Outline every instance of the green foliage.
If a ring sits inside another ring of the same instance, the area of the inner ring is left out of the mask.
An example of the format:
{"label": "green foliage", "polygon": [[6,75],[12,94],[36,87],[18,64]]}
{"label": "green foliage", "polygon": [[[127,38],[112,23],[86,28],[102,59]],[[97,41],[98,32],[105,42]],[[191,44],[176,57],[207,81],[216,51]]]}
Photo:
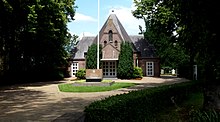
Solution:
{"label": "green foliage", "polygon": [[123,42],[122,44],[121,42],[121,48],[119,56],[119,60],[117,70],[117,77],[123,79],[127,79],[132,78],[133,74],[133,67],[134,69],[133,62],[133,52],[131,44],[127,42]]}
{"label": "green foliage", "polygon": [[88,122],[94,121],[97,122],[110,122],[115,121],[120,122],[131,121],[129,122],[148,121],[152,121],[157,115],[160,111],[165,109],[169,106],[174,106],[174,104],[171,100],[175,100],[175,103],[178,103],[182,101],[188,96],[190,91],[197,85],[193,82],[186,82],[188,83],[183,83],[163,86],[151,88],[146,89],[137,91],[133,91],[126,94],[117,95],[109,97],[99,101],[96,101],[92,103],[88,106],[87,105],[85,111],[84,109],[85,115],[85,121]]}
{"label": "green foliage", "polygon": [[[12,0],[4,0],[0,2],[0,64],[0,68],[1,76],[4,80],[13,81],[25,81],[29,81],[31,76],[34,80],[53,80],[64,76],[63,72],[57,69],[62,69],[67,66],[67,62],[68,54],[65,48],[67,44],[68,46],[70,40],[67,39],[68,33],[67,22],[71,20],[68,16],[73,17],[75,13],[74,6],[75,0],[68,1],[64,0],[54,1],[56,0],[31,0],[33,1],[25,0],[14,1]],[[9,77],[12,73],[15,77]]]}
{"label": "green foliage", "polygon": [[144,33],[145,37],[154,44],[157,50],[158,55],[161,59],[162,66],[170,66],[175,68],[184,67],[184,65],[191,67],[189,71],[188,71],[190,75],[188,77],[192,78],[192,67],[195,64],[200,65],[201,70],[204,75],[204,80],[209,81],[215,82],[220,76],[220,55],[218,55],[218,46],[216,46],[219,39],[219,33],[218,28],[215,24],[219,22],[214,18],[219,15],[218,11],[220,7],[217,5],[215,0],[211,2],[207,0],[203,0],[199,2],[193,1],[171,0],[167,1],[159,0],[135,0],[135,6],[137,7],[135,11],[133,11],[133,15],[138,18],[144,18],[146,25],[146,29]]}
{"label": "green foliage", "polygon": [[[218,91],[212,89],[219,89],[220,72],[220,61],[219,48],[216,44],[219,42],[220,38],[219,27],[215,25],[219,25],[219,19],[216,19],[216,16],[219,16],[219,5],[217,4],[217,0],[210,1],[206,0],[197,1],[189,0],[186,1],[182,0],[170,0],[166,1],[162,0],[135,0],[135,5],[137,8],[133,13],[136,17],[145,19],[146,25],[146,31],[145,36],[147,37],[149,31],[152,35],[156,33],[156,37],[161,37],[161,34],[164,35],[164,39],[156,38],[151,38],[151,40],[156,40],[155,44],[157,49],[160,53],[162,63],[167,62],[164,66],[170,66],[169,63],[174,61],[178,69],[180,75],[187,78],[192,79],[193,77],[193,65],[199,65],[198,72],[199,79],[205,82],[204,88],[208,90],[203,92],[211,92],[212,97],[208,96],[205,102],[204,107],[208,107],[212,108],[212,104],[219,110],[219,106],[215,103],[217,103],[219,98],[213,99],[208,98],[216,97],[215,94],[218,94]],[[171,48],[174,43],[178,48],[173,52],[170,48]],[[163,48],[167,48],[165,51],[165,55],[163,57]],[[209,90],[209,86],[214,86],[217,87]],[[170,56],[166,55],[170,52]],[[176,34],[172,33],[176,32]]]}
{"label": "green foliage", "polygon": [[204,111],[200,110],[192,110],[190,113],[190,122],[219,122],[220,120],[220,112],[213,110]]}
{"label": "green foliage", "polygon": [[[88,49],[86,57],[86,69],[97,69],[97,44],[92,44]],[[99,66],[101,69],[101,61],[100,60],[102,56],[102,45],[100,45],[99,48]]]}
{"label": "green foliage", "polygon": [[86,74],[86,70],[85,69],[81,69],[77,71],[76,74],[77,79],[85,79]]}
{"label": "green foliage", "polygon": [[133,78],[142,78],[143,77],[143,73],[142,68],[138,67],[134,67],[133,76]]}
{"label": "green foliage", "polygon": [[76,46],[77,44],[79,40],[78,41],[78,36],[74,34],[72,36],[71,33],[68,33],[66,39],[65,37],[66,41],[65,50],[67,51],[68,55],[69,58],[71,56],[75,57],[72,55],[75,55],[76,49],[77,51]]}
{"label": "green foliage", "polygon": [[[202,93],[200,89],[199,91],[193,91],[189,93],[189,96],[180,103],[174,106],[168,107],[164,110],[160,111],[157,115],[157,117],[152,121],[155,122],[190,122],[190,118],[192,115],[190,114],[194,114],[196,110],[198,110],[202,108],[203,106],[203,100],[204,98]],[[196,121],[191,121],[194,122]]]}
{"label": "green foliage", "polygon": [[[139,18],[144,18],[146,27],[145,31],[141,30],[144,35],[145,38],[152,44],[153,44],[156,49],[156,53],[160,58],[161,67],[162,66],[169,66],[173,68],[178,68],[180,65],[185,64],[189,62],[189,56],[185,53],[189,52],[185,50],[182,45],[177,42],[177,36],[172,32],[176,31],[176,25],[177,19],[174,13],[174,11],[165,5],[164,6],[164,2],[152,0],[145,0],[140,2],[136,1],[135,2],[137,8],[134,12],[133,10],[133,15]],[[143,7],[143,5],[145,6],[147,7]]]}

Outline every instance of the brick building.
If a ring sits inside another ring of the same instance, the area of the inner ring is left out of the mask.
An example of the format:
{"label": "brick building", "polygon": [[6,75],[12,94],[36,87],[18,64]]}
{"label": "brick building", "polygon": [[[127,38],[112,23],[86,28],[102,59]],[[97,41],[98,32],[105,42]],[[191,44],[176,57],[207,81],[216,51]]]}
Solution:
{"label": "brick building", "polygon": [[[144,76],[159,77],[160,75],[160,65],[159,58],[155,56],[155,51],[154,46],[148,43],[149,42],[142,37],[144,36],[136,35],[128,35],[126,31],[119,20],[115,14],[110,14],[104,25],[102,27],[99,33],[99,42],[102,46],[102,55],[101,59],[103,72],[103,77],[105,77],[112,78],[117,77],[117,67],[118,59],[120,51],[120,45],[123,41],[127,41],[131,43],[132,43],[133,53],[134,62],[134,66],[138,66],[142,68]],[[74,76],[77,70],[84,68],[85,68],[85,56],[87,52],[89,46],[93,43],[97,43],[97,36],[95,37],[83,37],[79,42],[77,45],[76,50],[71,60],[71,64],[70,71],[71,76]]]}

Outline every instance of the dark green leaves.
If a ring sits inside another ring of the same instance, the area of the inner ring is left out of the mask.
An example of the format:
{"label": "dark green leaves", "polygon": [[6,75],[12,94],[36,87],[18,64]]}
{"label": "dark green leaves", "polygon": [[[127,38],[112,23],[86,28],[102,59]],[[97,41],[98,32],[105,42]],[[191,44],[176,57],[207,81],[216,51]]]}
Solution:
{"label": "dark green leaves", "polygon": [[[86,69],[97,69],[97,44],[92,44],[88,49],[86,57]],[[100,46],[99,51],[99,62],[101,65],[100,58],[102,57],[102,53],[101,49],[102,51],[102,47],[100,44],[99,48]],[[102,66],[100,65],[99,65],[100,67]]]}
{"label": "dark green leaves", "polygon": [[118,66],[117,71],[117,77],[120,78],[124,79],[128,79],[133,77],[133,67],[134,69],[133,62],[133,52],[131,44],[127,42],[123,42],[122,44],[121,42],[121,50],[120,50]]}
{"label": "dark green leaves", "polygon": [[38,79],[45,80],[55,79],[58,77],[63,77],[64,68],[67,64],[67,60],[68,56],[65,47],[70,43],[67,39],[67,24],[69,15],[74,16],[75,12],[74,7],[74,0],[71,1],[67,0],[31,0],[33,1],[25,0],[4,0],[0,2],[0,67],[0,77],[4,77],[7,79],[12,79],[12,77],[8,77],[8,75],[13,74],[17,80],[26,79],[29,77],[34,77],[34,81]]}

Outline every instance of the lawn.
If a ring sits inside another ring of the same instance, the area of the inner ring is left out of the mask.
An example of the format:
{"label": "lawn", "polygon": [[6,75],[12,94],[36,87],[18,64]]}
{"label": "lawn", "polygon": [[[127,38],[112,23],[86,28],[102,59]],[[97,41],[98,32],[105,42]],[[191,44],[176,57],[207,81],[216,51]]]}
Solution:
{"label": "lawn", "polygon": [[[133,83],[119,83],[117,82],[112,85],[110,86],[74,86],[71,84],[59,84],[58,87],[60,91],[65,92],[98,92],[109,91],[117,89],[130,87],[136,85]],[[106,82],[105,80],[104,82]]]}

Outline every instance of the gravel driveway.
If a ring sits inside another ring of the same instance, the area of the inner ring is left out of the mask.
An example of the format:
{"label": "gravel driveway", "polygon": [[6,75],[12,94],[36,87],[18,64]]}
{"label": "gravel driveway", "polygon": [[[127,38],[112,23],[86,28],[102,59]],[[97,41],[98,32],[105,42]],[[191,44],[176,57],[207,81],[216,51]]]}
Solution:
{"label": "gravel driveway", "polygon": [[132,90],[136,90],[148,87],[154,87],[160,85],[166,84],[177,83],[188,80],[174,77],[163,77],[159,78],[145,77],[141,80],[114,80],[117,82],[130,82],[139,83],[140,85],[128,88],[124,88],[116,90],[104,92],[86,93],[66,93],[58,91],[58,84],[65,83],[70,83],[74,81],[65,81],[43,82],[30,84],[20,85],[16,85],[9,87],[0,88],[0,122],[52,122],[50,121],[59,122],[72,122],[76,121],[79,117],[83,115],[84,107],[88,105],[92,102],[109,96],[118,94],[125,93]]}

